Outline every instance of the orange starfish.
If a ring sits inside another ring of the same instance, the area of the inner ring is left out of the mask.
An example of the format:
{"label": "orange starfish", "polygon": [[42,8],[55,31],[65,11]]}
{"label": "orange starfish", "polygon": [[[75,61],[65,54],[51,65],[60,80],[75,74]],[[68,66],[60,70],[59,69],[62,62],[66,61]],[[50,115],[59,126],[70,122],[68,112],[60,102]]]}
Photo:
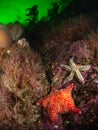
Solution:
{"label": "orange starfish", "polygon": [[67,88],[60,90],[57,91],[52,93],[46,97],[38,101],[37,104],[43,106],[47,111],[50,117],[51,122],[54,123],[55,123],[58,117],[58,114],[61,114],[69,112],[80,114],[81,114],[81,110],[75,106],[74,101],[72,97],[71,92],[74,86],[74,84],[70,84]]}

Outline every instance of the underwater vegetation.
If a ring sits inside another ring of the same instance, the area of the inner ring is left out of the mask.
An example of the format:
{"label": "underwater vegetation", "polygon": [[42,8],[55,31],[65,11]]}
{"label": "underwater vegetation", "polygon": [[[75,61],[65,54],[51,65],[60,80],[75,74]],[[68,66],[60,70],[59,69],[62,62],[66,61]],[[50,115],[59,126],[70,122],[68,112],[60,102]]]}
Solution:
{"label": "underwater vegetation", "polygon": [[[31,127],[35,128],[36,122],[37,122],[41,112],[40,107],[39,107],[35,104],[36,100],[37,100],[44,96],[48,93],[49,89],[49,84],[46,78],[44,69],[40,58],[38,54],[33,52],[30,48],[28,44],[25,39],[21,39],[21,41],[19,40],[18,42],[24,42],[24,47],[17,45],[17,41],[14,45],[13,43],[12,48],[11,46],[10,50],[6,51],[4,55],[5,55],[1,66],[2,70],[4,70],[3,74],[1,74],[1,81],[0,85],[1,85],[0,89],[2,93],[1,93],[0,97],[1,96],[0,100],[2,104],[1,104],[0,108],[1,118],[0,116],[1,120],[0,126],[3,125],[3,122],[6,126],[6,123],[9,124],[9,129],[11,129],[10,127],[10,123],[13,130],[14,128],[13,123],[15,124],[22,125],[23,129],[24,127],[24,130],[26,125],[26,129],[30,129],[30,127]],[[12,96],[11,100],[10,97],[10,96]]]}

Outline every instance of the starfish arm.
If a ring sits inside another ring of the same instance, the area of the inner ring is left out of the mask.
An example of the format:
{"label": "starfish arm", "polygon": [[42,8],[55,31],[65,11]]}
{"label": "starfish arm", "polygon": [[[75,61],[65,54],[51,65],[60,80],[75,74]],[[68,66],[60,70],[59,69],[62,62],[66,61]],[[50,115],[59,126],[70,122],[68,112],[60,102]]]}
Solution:
{"label": "starfish arm", "polygon": [[[72,90],[75,86],[73,83],[69,85],[68,85],[66,89],[65,88],[65,92],[70,94]],[[64,90],[63,89],[63,91],[64,91]]]}
{"label": "starfish arm", "polygon": [[83,84],[84,84],[84,79],[82,75],[78,69],[77,70],[75,74],[75,75],[79,81]]}
{"label": "starfish arm", "polygon": [[70,66],[61,64],[60,67],[68,71],[72,71],[71,70]]}
{"label": "starfish arm", "polygon": [[69,62],[70,66],[72,69],[73,70],[77,67],[73,60],[75,58],[73,57],[72,57]]}
{"label": "starfish arm", "polygon": [[69,104],[69,111],[73,113],[80,114],[81,114],[81,110],[75,106],[74,102],[73,104]]}
{"label": "starfish arm", "polygon": [[55,108],[54,109],[50,107],[49,106],[48,113],[48,114],[52,123],[55,123],[58,117],[58,114],[56,110],[55,111],[56,107],[56,106],[54,106]]}
{"label": "starfish arm", "polygon": [[75,72],[74,74],[73,70],[70,75],[64,80],[64,83],[68,82],[72,80],[73,80]]}
{"label": "starfish arm", "polygon": [[88,65],[84,66],[78,66],[78,69],[81,71],[86,71],[90,69],[91,67],[91,65]]}

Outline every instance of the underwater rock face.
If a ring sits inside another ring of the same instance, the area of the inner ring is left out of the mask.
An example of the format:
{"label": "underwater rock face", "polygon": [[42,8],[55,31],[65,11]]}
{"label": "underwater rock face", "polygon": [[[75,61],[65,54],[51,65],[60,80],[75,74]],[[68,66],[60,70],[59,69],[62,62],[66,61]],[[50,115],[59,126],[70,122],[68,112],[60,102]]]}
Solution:
{"label": "underwater rock face", "polygon": [[[97,54],[98,50],[98,33],[94,38],[87,40],[81,40],[72,42],[70,41],[64,41],[63,43],[54,39],[54,41],[50,41],[47,45],[44,52],[45,52],[44,55],[45,57],[43,58],[46,66],[46,70],[48,67],[49,71],[48,72],[52,73],[50,79],[51,77],[52,86],[54,87],[52,91],[53,91],[56,89],[60,90],[61,89],[66,87],[69,83],[73,82],[76,86],[73,91],[72,93],[74,98],[74,100],[78,108],[79,107],[81,109],[82,113],[81,115],[62,115],[63,125],[65,129],[70,130],[70,129],[75,130],[81,130],[85,129],[89,130],[93,130],[93,128],[98,129],[98,105],[98,62],[98,58]],[[68,65],[69,65],[69,61],[73,56],[75,61],[76,65],[86,65],[90,64],[91,66],[90,70],[87,72],[82,72],[82,74],[85,79],[85,84],[81,84],[75,79],[68,83],[62,84],[64,80],[69,74],[59,66],[63,64]]]}
{"label": "underwater rock face", "polygon": [[[40,56],[36,53],[35,53],[28,47],[27,46],[23,48],[20,47],[15,43],[10,49],[9,51],[5,52],[3,61],[2,65],[2,69],[4,73],[1,76],[1,87],[4,87],[8,89],[9,93],[12,93],[14,96],[14,102],[13,111],[14,113],[12,119],[13,117],[15,121],[20,124],[25,124],[28,126],[36,127],[39,125],[35,123],[39,118],[41,113],[40,111],[40,107],[36,106],[35,103],[37,100],[46,95],[49,89],[49,85],[45,75],[44,69],[41,62]],[[35,124],[37,125],[34,125]]]}
{"label": "underwater rock face", "polygon": [[92,58],[91,56],[92,60],[92,62],[95,63],[97,63],[98,65],[98,28],[96,32],[92,32],[91,36],[90,34],[89,43],[89,47],[91,54]]}
{"label": "underwater rock face", "polygon": [[88,45],[89,44],[88,41],[84,40],[80,40],[72,42],[68,41],[64,41],[62,42],[53,40],[55,41],[53,42],[47,43],[47,45],[45,49],[45,51],[44,64],[46,65],[46,69],[47,69],[49,75],[49,71],[50,72],[52,76],[51,75],[52,84],[55,86],[61,86],[61,84],[63,80],[65,77],[64,73],[68,73],[66,72],[64,72],[61,68],[60,70],[60,65],[63,64],[68,64],[70,58],[74,57],[74,60],[76,64],[82,65],[86,65],[90,64],[91,55],[91,51],[89,50]]}
{"label": "underwater rock face", "polygon": [[79,40],[81,41],[76,41],[72,43],[69,49],[69,56],[73,56],[77,58],[77,61],[81,63],[85,58],[86,62],[90,57],[90,51],[87,46],[88,44],[88,42],[83,40]]}

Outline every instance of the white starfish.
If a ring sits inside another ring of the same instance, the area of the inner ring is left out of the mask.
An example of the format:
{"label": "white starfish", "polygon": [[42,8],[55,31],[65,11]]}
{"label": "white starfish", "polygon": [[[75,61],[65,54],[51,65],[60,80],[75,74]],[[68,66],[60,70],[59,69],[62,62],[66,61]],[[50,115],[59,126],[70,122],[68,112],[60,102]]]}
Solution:
{"label": "white starfish", "polygon": [[79,83],[80,81],[83,85],[85,82],[83,75],[82,77],[81,71],[88,71],[91,67],[91,65],[85,65],[87,66],[81,65],[76,65],[73,60],[75,58],[72,57],[69,62],[69,66],[67,65],[63,65],[62,63],[61,68],[62,68],[70,72],[70,75],[65,79],[64,83],[68,82],[69,81],[73,80],[74,76],[79,80]]}

